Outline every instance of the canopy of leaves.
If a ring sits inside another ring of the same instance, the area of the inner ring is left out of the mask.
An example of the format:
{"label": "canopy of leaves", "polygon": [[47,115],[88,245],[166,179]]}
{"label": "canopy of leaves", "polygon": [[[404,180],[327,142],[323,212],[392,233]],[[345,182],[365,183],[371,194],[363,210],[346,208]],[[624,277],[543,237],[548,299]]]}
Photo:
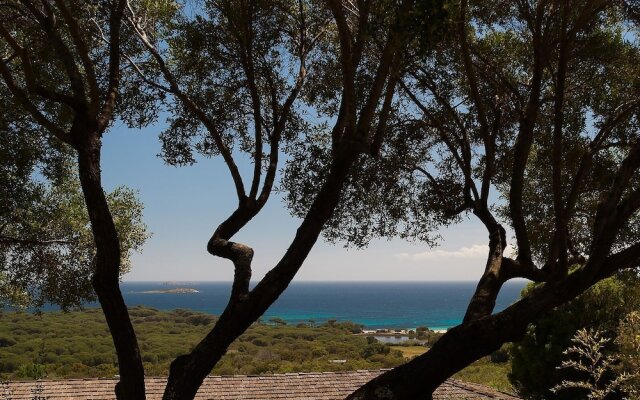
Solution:
{"label": "canopy of leaves", "polygon": [[[9,0],[3,2],[0,12],[2,23],[2,34],[0,38],[0,53],[6,68],[0,82],[0,91],[11,99],[8,88],[11,84],[24,95],[23,99],[13,97],[13,107],[33,107],[35,111],[28,109],[32,116],[37,113],[40,117],[37,122],[51,131],[70,132],[81,103],[86,101],[91,113],[96,113],[105,101],[111,78],[110,62],[111,56],[109,21],[114,1],[104,0],[88,2],[80,0],[71,0],[63,2],[27,2]],[[144,125],[154,120],[156,108],[148,93],[141,91],[136,79],[137,75],[125,68],[120,74],[120,89],[115,115],[132,125]],[[135,60],[140,52],[140,44],[123,23],[120,46],[123,60]]]}
{"label": "canopy of leaves", "polygon": [[[74,164],[69,149],[50,139],[25,119],[12,106],[4,106],[0,116],[0,301],[14,305],[40,306],[46,302],[56,303],[65,308],[81,304],[94,298],[91,282],[95,251],[87,212],[77,178],[72,171]],[[120,237],[123,263],[121,273],[125,273],[130,267],[129,258],[132,251],[140,250],[149,235],[142,220],[142,205],[132,190],[121,187],[108,194],[108,199]]]}
{"label": "canopy of leaves", "polygon": [[[457,35],[446,36],[435,49],[406,66],[401,90],[394,100],[394,114],[379,158],[365,160],[352,170],[352,183],[344,193],[342,203],[325,233],[330,238],[362,246],[375,237],[400,236],[433,242],[440,227],[460,220],[465,211],[473,211],[468,201],[473,198],[472,181],[478,190],[486,172],[489,176],[493,211],[502,222],[510,224],[508,200],[511,181],[515,141],[521,127],[534,69],[534,42],[527,17],[520,2],[502,1],[475,1],[470,4],[470,22],[466,29],[479,92],[474,100]],[[610,127],[613,120],[622,115],[598,147],[587,178],[579,187],[576,211],[569,223],[572,251],[588,254],[596,205],[632,143],[637,140],[640,121],[637,116],[637,99],[640,77],[640,45],[636,27],[623,7],[609,7],[584,26],[579,26],[588,6],[575,4],[568,17],[570,28],[575,27],[577,32],[572,44],[567,76],[562,134],[562,191],[568,196],[582,157],[597,133]],[[530,229],[534,258],[544,260],[548,253],[549,233],[553,229],[552,152],[552,132],[561,22],[559,11],[550,9],[545,20],[544,66],[542,72],[540,109],[534,124],[534,140],[525,172],[524,215]],[[317,167],[328,156],[327,139],[309,136],[296,145],[284,185],[288,192],[287,203],[294,214],[301,215],[324,172]],[[482,105],[489,129],[495,136],[495,160],[487,172],[482,120],[479,115],[478,102]],[[617,248],[636,242],[638,235],[635,215],[618,239]],[[639,185],[635,177],[628,191]]]}
{"label": "canopy of leaves", "polygon": [[[371,129],[389,125],[389,132],[383,142],[374,144],[373,157],[363,155],[354,167],[341,195],[341,205],[334,211],[332,219],[327,223],[324,233],[329,240],[345,240],[348,245],[365,246],[372,238],[398,236],[409,239],[433,240],[431,234],[435,226],[442,222],[441,216],[429,212],[424,206],[425,198],[432,196],[424,190],[424,180],[407,174],[406,169],[412,158],[422,156],[422,136],[416,134],[415,121],[400,113],[407,105],[405,99],[393,95],[390,115],[385,124],[373,123]],[[341,105],[341,76],[337,38],[332,38],[317,65],[322,79],[311,80],[305,89],[305,97],[315,108],[323,123],[316,125],[292,142],[286,150],[289,157],[281,186],[286,193],[286,202],[292,213],[299,217],[305,214],[321,182],[327,176],[332,146],[332,136],[329,128]],[[356,100],[356,108],[361,109],[369,89],[375,86],[373,82],[380,59],[380,44],[396,29],[408,37],[401,59],[396,60],[398,73],[393,79],[399,79],[407,70],[406,60],[421,60],[433,51],[435,45],[450,31],[452,3],[445,1],[414,1],[403,21],[403,26],[389,29],[391,9],[402,9],[400,2],[373,2],[370,11],[372,22],[366,34],[378,39],[364,42],[363,49],[357,48],[361,43],[353,44],[364,56],[357,66],[356,79],[360,95]]]}
{"label": "canopy of leaves", "polygon": [[[305,75],[313,75],[313,61],[321,55],[316,46],[324,34],[329,15],[322,5],[309,1],[295,2],[275,0],[263,0],[252,2],[222,1],[209,1],[198,4],[175,5],[171,12],[163,8],[162,12],[151,11],[142,4],[133,3],[132,12],[140,30],[144,30],[144,36],[157,50],[174,82],[171,82],[159,69],[152,56],[139,60],[140,69],[144,71],[142,87],[150,93],[158,93],[165,101],[166,110],[170,112],[169,127],[160,135],[163,145],[162,156],[169,163],[175,165],[193,164],[199,158],[220,155],[220,147],[215,136],[220,136],[224,144],[233,154],[244,153],[254,158],[257,141],[269,144],[288,96],[296,85],[302,57],[306,65]],[[303,128],[304,124],[295,111],[289,118],[282,136],[284,142]],[[262,159],[265,163],[269,160],[266,154]],[[176,95],[179,90],[184,96]]]}

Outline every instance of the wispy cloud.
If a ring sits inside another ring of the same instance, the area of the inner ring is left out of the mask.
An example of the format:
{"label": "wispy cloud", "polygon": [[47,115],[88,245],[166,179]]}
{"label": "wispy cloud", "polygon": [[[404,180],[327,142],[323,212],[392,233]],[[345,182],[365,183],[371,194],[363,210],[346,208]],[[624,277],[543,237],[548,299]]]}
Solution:
{"label": "wispy cloud", "polygon": [[395,255],[397,258],[413,260],[444,259],[448,259],[452,258],[459,259],[467,259],[486,258],[489,249],[487,245],[475,244],[467,247],[463,247],[457,250],[447,250],[437,249],[416,253],[400,253]]}
{"label": "wispy cloud", "polygon": [[[489,246],[481,244],[474,244],[467,247],[462,247],[457,250],[448,250],[436,249],[415,253],[398,253],[394,255],[397,258],[407,260],[414,260],[447,259],[484,259],[487,257],[489,250]],[[515,249],[508,244],[504,252],[504,256],[511,257],[515,256]]]}

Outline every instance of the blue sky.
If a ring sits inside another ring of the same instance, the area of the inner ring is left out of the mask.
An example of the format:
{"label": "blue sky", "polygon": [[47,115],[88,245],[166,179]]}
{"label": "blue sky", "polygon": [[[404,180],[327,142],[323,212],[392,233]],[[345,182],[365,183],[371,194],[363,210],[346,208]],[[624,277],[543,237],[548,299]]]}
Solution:
{"label": "blue sky", "polygon": [[[215,227],[234,209],[236,199],[231,180],[221,159],[205,159],[191,167],[168,167],[158,156],[160,149],[158,135],[162,129],[161,123],[141,130],[130,129],[118,122],[104,138],[102,169],[105,188],[110,190],[119,185],[125,185],[138,191],[141,199],[145,204],[144,219],[153,235],[145,245],[142,252],[133,256],[133,269],[124,277],[125,281],[231,281],[233,274],[232,265],[226,260],[213,257],[206,252],[206,244]],[[399,240],[378,240],[363,250],[348,249],[319,240],[297,276],[297,281],[416,281],[477,280],[482,273],[486,251],[487,235],[483,227],[472,219],[443,231],[444,239],[438,248],[430,249],[419,243],[409,243]],[[281,199],[275,194],[256,218],[233,239],[254,247],[253,277],[258,280],[277,262],[293,237],[299,221],[288,213]]]}

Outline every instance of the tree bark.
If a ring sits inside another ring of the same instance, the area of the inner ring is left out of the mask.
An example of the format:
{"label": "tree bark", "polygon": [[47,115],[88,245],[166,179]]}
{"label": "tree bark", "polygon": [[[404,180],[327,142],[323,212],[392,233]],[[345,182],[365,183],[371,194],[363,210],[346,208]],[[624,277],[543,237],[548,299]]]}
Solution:
{"label": "tree bark", "polygon": [[505,343],[519,340],[526,332],[528,325],[550,310],[574,298],[604,277],[602,273],[594,276],[587,268],[570,275],[559,283],[548,283],[534,291],[530,295],[499,313],[466,322],[449,330],[428,352],[397,368],[389,371],[369,382],[347,397],[347,400],[399,400],[430,399],[435,389],[451,376],[473,362],[496,351]]}
{"label": "tree bark", "polygon": [[171,364],[169,377],[163,400],[190,400],[194,398],[203,381],[227,350],[229,345],[258,319],[285,290],[303,263],[319,236],[326,221],[331,217],[333,210],[338,203],[343,186],[351,166],[359,154],[353,150],[347,150],[338,155],[325,182],[316,197],[306,217],[297,231],[294,240],[280,261],[247,296],[230,302],[213,329],[195,348],[190,354],[180,356]]}
{"label": "tree bark", "polygon": [[120,268],[120,244],[118,236],[101,183],[100,157],[101,141],[99,134],[94,130],[83,135],[85,139],[77,146],[80,182],[86,203],[96,247],[95,268],[92,284],[104,313],[117,353],[120,379],[115,389],[118,400],[145,400],[144,371],[136,336],[119,286]]}
{"label": "tree bark", "polygon": [[505,232],[503,228],[496,223],[490,236],[489,251],[485,271],[479,282],[465,314],[463,322],[466,322],[477,319],[492,313],[500,290],[505,280],[502,268],[503,253],[506,245]]}

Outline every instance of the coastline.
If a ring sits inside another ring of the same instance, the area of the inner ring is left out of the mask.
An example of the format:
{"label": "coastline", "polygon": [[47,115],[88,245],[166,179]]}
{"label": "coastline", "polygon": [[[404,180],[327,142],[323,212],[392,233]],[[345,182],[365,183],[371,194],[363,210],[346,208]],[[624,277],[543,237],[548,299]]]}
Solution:
{"label": "coastline", "polygon": [[[305,324],[310,326],[324,324],[333,320],[361,325],[367,330],[383,329],[404,330],[426,327],[433,331],[440,332],[461,323],[469,300],[475,289],[475,285],[467,282],[455,283],[450,282],[390,283],[338,283],[294,282],[261,318],[267,324],[269,319],[278,318],[290,325]],[[228,302],[230,293],[230,284],[223,282],[161,282],[122,282],[121,287],[124,299],[130,309],[138,305],[165,311],[180,309],[220,316]],[[519,298],[521,285],[506,285],[496,303],[496,312],[506,308]],[[189,292],[173,294],[161,292],[177,288],[190,289]],[[39,311],[55,311],[57,307],[45,304]],[[83,308],[99,307],[99,303],[86,303]]]}

